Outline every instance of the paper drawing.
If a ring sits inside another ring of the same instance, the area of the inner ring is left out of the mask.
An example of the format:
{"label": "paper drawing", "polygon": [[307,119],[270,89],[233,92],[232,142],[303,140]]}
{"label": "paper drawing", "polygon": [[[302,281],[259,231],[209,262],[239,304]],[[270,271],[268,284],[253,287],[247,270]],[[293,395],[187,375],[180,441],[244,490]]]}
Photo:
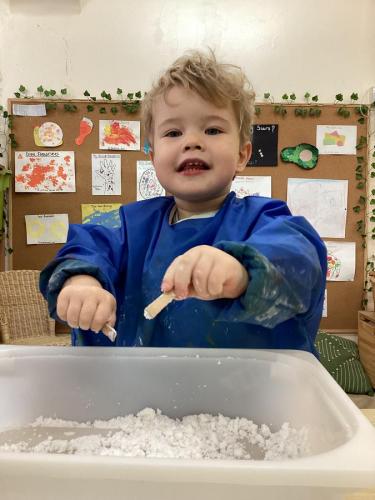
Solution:
{"label": "paper drawing", "polygon": [[260,196],[271,197],[271,176],[236,176],[234,180],[232,181],[231,190],[235,192],[238,198],[242,198],[246,196]]}
{"label": "paper drawing", "polygon": [[316,133],[316,145],[319,150],[319,154],[356,155],[357,126],[329,125],[318,125]]}
{"label": "paper drawing", "polygon": [[165,191],[159,182],[156,176],[155,170],[151,161],[137,161],[137,201],[144,200],[156,197],[165,195]]}
{"label": "paper drawing", "polygon": [[19,151],[15,153],[15,192],[75,192],[75,176],[74,151],[55,151],[51,152],[45,151]]}
{"label": "paper drawing", "polygon": [[248,166],[277,166],[278,162],[278,124],[255,124],[252,129],[252,144],[253,148],[251,157],[248,163]]}
{"label": "paper drawing", "polygon": [[99,145],[100,149],[119,150],[140,150],[140,121],[103,120],[99,120]]}
{"label": "paper drawing", "polygon": [[92,195],[121,195],[121,154],[92,154]]}
{"label": "paper drawing", "polygon": [[68,218],[68,214],[45,214],[41,215],[25,215],[27,244],[42,244],[65,243],[67,240],[68,227],[69,223]]}
{"label": "paper drawing", "polygon": [[86,117],[83,117],[80,122],[79,129],[79,135],[76,137],[75,142],[78,146],[82,145],[85,140],[87,136],[91,134],[93,128],[93,124],[92,120]]}
{"label": "paper drawing", "polygon": [[61,127],[57,124],[53,122],[44,122],[40,127],[36,126],[33,131],[35,144],[39,147],[57,147],[63,143],[63,133]]}
{"label": "paper drawing", "polygon": [[345,231],[347,210],[348,180],[317,179],[289,178],[288,182],[287,203],[293,215],[300,215],[305,217],[314,227],[321,237],[341,238],[345,238]]}
{"label": "paper drawing", "polygon": [[81,204],[82,218],[82,224],[95,224],[113,228],[117,228],[121,226],[119,211],[120,206],[121,208],[121,203],[113,203],[109,204]]}
{"label": "paper drawing", "polygon": [[327,281],[353,281],[355,274],[355,257],[356,247],[355,242],[324,241],[327,249]]}

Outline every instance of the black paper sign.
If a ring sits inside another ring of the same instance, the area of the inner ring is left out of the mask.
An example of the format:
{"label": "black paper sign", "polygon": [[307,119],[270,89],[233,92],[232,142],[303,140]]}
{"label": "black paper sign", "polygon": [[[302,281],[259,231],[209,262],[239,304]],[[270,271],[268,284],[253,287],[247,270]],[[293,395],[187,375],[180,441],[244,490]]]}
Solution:
{"label": "black paper sign", "polygon": [[255,124],[253,127],[252,146],[253,146],[251,159],[246,166],[277,166],[278,162],[278,124]]}

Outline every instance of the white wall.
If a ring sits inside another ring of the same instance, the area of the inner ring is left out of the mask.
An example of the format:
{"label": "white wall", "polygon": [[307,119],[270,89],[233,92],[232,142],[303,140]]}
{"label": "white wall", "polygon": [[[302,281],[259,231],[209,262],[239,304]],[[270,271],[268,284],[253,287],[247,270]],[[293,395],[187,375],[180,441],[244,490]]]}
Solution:
{"label": "white wall", "polygon": [[22,82],[33,94],[40,83],[49,88],[58,89],[67,86],[71,97],[80,98],[87,87],[94,96],[104,89],[114,93],[119,86],[128,91],[146,90],[155,75],[188,48],[214,47],[221,58],[244,67],[260,97],[268,90],[278,100],[284,92],[295,92],[301,101],[306,90],[319,94],[320,102],[332,102],[336,93],[340,92],[348,96],[353,91],[358,91],[363,101],[370,86],[375,86],[375,0],[137,0],[0,0],[0,102],[4,103]]}

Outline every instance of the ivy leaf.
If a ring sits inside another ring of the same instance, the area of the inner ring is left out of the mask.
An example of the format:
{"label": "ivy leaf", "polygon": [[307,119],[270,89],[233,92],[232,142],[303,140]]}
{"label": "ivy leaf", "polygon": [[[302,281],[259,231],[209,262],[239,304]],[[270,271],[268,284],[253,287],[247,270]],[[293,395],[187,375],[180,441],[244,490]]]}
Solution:
{"label": "ivy leaf", "polygon": [[361,209],[362,208],[358,205],[354,207],[353,206],[353,210],[355,213],[359,213]]}
{"label": "ivy leaf", "polygon": [[287,95],[286,93],[282,95],[282,99],[284,100],[288,100],[289,96],[288,98],[288,93]]}
{"label": "ivy leaf", "polygon": [[62,95],[66,95],[67,93],[67,88],[64,88],[60,90],[60,91]]}
{"label": "ivy leaf", "polygon": [[7,118],[9,116],[7,111],[4,111],[3,114],[3,118]]}
{"label": "ivy leaf", "polygon": [[99,113],[103,114],[106,113],[106,108],[104,107],[102,107],[99,109]]}
{"label": "ivy leaf", "polygon": [[366,184],[362,181],[358,183],[357,182],[356,188],[359,189],[363,189],[365,185]]}
{"label": "ivy leaf", "polygon": [[87,105],[87,111],[90,112],[94,111],[94,106],[92,105]]}
{"label": "ivy leaf", "polygon": [[89,97],[90,95],[91,94],[87,91],[89,90],[85,90],[84,95],[85,96]]}
{"label": "ivy leaf", "polygon": [[42,85],[40,85],[37,89],[37,90],[39,93],[43,93],[44,89]]}
{"label": "ivy leaf", "polygon": [[295,99],[296,101],[296,97],[295,93],[293,93],[290,95],[290,99],[294,101]]}
{"label": "ivy leaf", "polygon": [[137,91],[135,94],[135,98],[136,96],[139,100],[142,96],[141,91]]}
{"label": "ivy leaf", "polygon": [[131,100],[133,99],[134,95],[133,93],[128,93],[127,96],[128,99]]}
{"label": "ivy leaf", "polygon": [[270,93],[268,92],[266,93],[264,93],[264,99],[269,99],[270,97]]}
{"label": "ivy leaf", "polygon": [[351,100],[357,101],[358,99],[358,93],[355,93],[353,92],[350,97]]}
{"label": "ivy leaf", "polygon": [[45,96],[48,97],[50,96],[50,91],[49,90],[45,90],[44,93]]}
{"label": "ivy leaf", "polygon": [[344,101],[343,100],[343,96],[340,92],[340,94],[337,94],[335,97],[336,100],[340,102]]}
{"label": "ivy leaf", "polygon": [[316,95],[312,97],[312,101],[317,102],[318,102],[318,95]]}
{"label": "ivy leaf", "polygon": [[21,96],[22,95],[18,92],[16,92],[13,94],[17,97],[15,98],[20,98]]}
{"label": "ivy leaf", "polygon": [[304,94],[304,97],[307,101],[309,99],[311,95],[309,94],[311,93],[307,92]]}
{"label": "ivy leaf", "polygon": [[26,87],[24,85],[20,85],[18,90],[23,93],[24,92],[26,91]]}
{"label": "ivy leaf", "polygon": [[124,91],[120,88],[117,88],[117,95],[121,95],[123,92]]}
{"label": "ivy leaf", "polygon": [[358,123],[363,124],[365,123],[365,121],[364,117],[362,117],[358,119]]}
{"label": "ivy leaf", "polygon": [[50,89],[50,95],[52,96],[56,95],[56,91],[52,89]]}
{"label": "ivy leaf", "polygon": [[118,111],[117,107],[111,107],[110,111],[114,114],[116,114]]}

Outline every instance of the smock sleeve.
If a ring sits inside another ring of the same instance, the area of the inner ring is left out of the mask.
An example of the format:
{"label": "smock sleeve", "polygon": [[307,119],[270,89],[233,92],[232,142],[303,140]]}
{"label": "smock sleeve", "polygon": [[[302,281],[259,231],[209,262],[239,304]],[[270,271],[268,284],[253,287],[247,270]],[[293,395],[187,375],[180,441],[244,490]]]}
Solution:
{"label": "smock sleeve", "polygon": [[98,280],[105,289],[114,295],[121,270],[126,268],[127,251],[122,229],[115,230],[102,226],[89,224],[81,225],[72,224],[69,228],[67,242],[59,251],[55,259],[42,270],[40,278],[40,289],[48,303],[49,311],[52,317],[56,318],[56,306],[57,298],[66,280],[74,275],[85,274],[92,276]]}
{"label": "smock sleeve", "polygon": [[326,247],[317,233],[304,217],[292,216],[286,204],[278,200],[272,200],[259,217],[247,240],[241,242],[221,241],[214,245],[239,260],[249,273],[249,283],[244,295],[233,301],[229,301],[217,319],[225,321],[243,321],[271,328],[299,314],[307,314],[315,308],[322,306],[324,293],[327,261],[326,256]]}

